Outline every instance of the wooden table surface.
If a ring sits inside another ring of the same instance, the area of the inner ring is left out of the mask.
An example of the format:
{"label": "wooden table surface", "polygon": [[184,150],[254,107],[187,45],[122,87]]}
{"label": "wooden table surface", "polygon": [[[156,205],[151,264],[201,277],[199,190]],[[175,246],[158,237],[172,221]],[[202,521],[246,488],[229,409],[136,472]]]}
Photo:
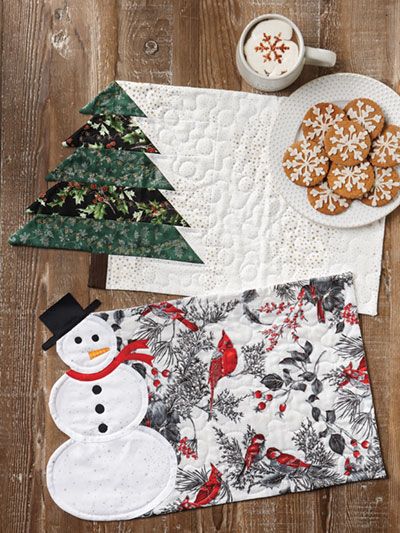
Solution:
{"label": "wooden table surface", "polygon": [[[378,317],[362,317],[362,330],[365,341],[388,480],[353,484],[348,486],[217,507],[128,522],[101,524],[78,520],[60,510],[50,499],[45,484],[45,466],[50,453],[65,440],[50,418],[47,405],[50,388],[65,369],[53,349],[44,354],[40,346],[49,333],[38,321],[38,315],[66,292],[71,291],[83,305],[98,296],[105,308],[124,307],[160,299],[156,294],[92,290],[87,289],[89,255],[85,253],[10,247],[6,238],[28,218],[23,210],[45,188],[44,175],[67,155],[59,142],[83,123],[77,109],[114,79],[251,91],[238,75],[234,58],[235,46],[244,25],[256,15],[269,12],[281,13],[294,20],[303,32],[307,45],[334,49],[339,57],[333,72],[349,71],[372,76],[398,90],[400,73],[400,0],[184,0],[2,0],[1,80],[2,88],[1,111],[1,224],[2,246],[1,262],[0,457],[1,494],[0,503],[0,532],[124,532],[194,531],[203,532],[320,532],[399,531],[400,515],[400,276],[400,209],[387,218]],[[328,71],[307,66],[294,88]]]}

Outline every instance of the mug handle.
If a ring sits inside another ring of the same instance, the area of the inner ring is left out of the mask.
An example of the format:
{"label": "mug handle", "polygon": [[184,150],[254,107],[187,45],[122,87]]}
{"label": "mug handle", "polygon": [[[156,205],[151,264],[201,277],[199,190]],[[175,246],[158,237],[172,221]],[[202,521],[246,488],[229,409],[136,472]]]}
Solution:
{"label": "mug handle", "polygon": [[322,67],[333,67],[336,62],[336,53],[332,51],[318,48],[314,48],[305,46],[305,64],[312,65]]}

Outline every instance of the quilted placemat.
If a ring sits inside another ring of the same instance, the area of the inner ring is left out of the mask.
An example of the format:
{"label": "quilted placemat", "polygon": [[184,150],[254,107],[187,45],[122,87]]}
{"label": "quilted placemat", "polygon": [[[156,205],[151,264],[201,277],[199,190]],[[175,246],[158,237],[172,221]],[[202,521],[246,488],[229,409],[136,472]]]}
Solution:
{"label": "quilted placemat", "polygon": [[[113,520],[178,511],[380,478],[386,476],[381,454],[369,377],[359,325],[351,273],[296,282],[224,296],[195,297],[132,308],[89,314],[90,309],[79,311],[80,318],[65,328],[58,322],[57,352],[70,369],[53,387],[50,398],[50,411],[56,425],[71,438],[54,452],[48,463],[47,482],[51,496],[62,509],[78,517],[93,520]],[[45,323],[54,325],[56,320],[48,314],[65,300],[70,313],[76,305],[69,294],[47,311]],[[44,347],[55,342],[54,336]]]}
{"label": "quilted placemat", "polygon": [[[140,128],[161,153],[147,154],[175,189],[162,192],[189,225],[178,229],[190,247],[201,259],[203,264],[163,261],[147,257],[93,256],[89,285],[108,289],[141,290],[173,294],[200,295],[217,291],[226,293],[313,276],[319,276],[349,270],[354,273],[359,312],[376,315],[385,220],[358,229],[340,229],[321,226],[304,218],[286,204],[285,200],[274,190],[274,180],[269,170],[268,149],[270,135],[279,134],[278,127],[272,128],[280,101],[277,97],[229,91],[125,82],[117,84],[146,117],[136,119]],[[106,91],[98,97],[97,107],[93,104],[90,112],[104,112],[113,101]]]}
{"label": "quilted placemat", "polygon": [[102,288],[137,290],[200,296],[214,291],[229,293],[305,277],[324,275],[347,270],[353,271],[360,312],[376,314],[385,220],[361,228],[344,230],[322,227],[305,219],[288,206],[283,198],[276,193],[268,159],[268,148],[271,135],[279,134],[279,125],[272,127],[281,100],[277,97],[238,92],[119,82],[114,82],[80,111],[92,115],[83,126],[65,140],[64,145],[77,149],[45,178],[55,184],[27,209],[34,217],[9,239],[13,245],[82,250],[98,254],[92,263],[89,285]]}

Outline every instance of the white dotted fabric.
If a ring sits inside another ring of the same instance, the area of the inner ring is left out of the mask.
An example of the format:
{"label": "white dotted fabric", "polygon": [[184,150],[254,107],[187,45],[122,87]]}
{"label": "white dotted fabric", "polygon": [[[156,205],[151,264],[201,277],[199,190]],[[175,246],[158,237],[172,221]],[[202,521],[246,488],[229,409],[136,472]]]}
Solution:
{"label": "white dotted fabric", "polygon": [[384,230],[384,220],[356,229],[346,229],[327,227],[312,222],[292,209],[277,189],[277,179],[271,173],[269,150],[272,125],[285,98],[229,91],[119,82],[148,117],[137,119],[141,127],[161,152],[151,156],[177,191],[166,191],[167,197],[191,227],[178,229],[203,261],[204,265],[135,257],[109,256],[106,289],[136,290],[197,296],[209,293],[228,293],[308,277],[332,274],[339,271],[353,271],[360,313],[376,314]]}
{"label": "white dotted fabric", "polygon": [[56,450],[49,461],[47,469],[47,483],[50,494],[59,507],[69,513],[82,519],[107,521],[112,520],[121,520],[134,518],[150,511],[164,500],[174,488],[177,465],[174,450],[159,433],[142,425],[123,437],[97,442],[89,442],[69,440]]}

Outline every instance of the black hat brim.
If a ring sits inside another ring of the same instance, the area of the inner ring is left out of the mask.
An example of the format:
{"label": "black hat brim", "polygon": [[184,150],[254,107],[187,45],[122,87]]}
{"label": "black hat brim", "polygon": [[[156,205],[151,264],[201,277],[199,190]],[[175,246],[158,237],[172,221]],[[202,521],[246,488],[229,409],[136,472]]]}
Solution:
{"label": "black hat brim", "polygon": [[89,315],[93,312],[101,305],[100,301],[96,299],[88,305],[88,307],[83,310],[80,316],[69,322],[58,332],[42,344],[42,349],[45,351],[51,347],[62,337],[77,325]]}

